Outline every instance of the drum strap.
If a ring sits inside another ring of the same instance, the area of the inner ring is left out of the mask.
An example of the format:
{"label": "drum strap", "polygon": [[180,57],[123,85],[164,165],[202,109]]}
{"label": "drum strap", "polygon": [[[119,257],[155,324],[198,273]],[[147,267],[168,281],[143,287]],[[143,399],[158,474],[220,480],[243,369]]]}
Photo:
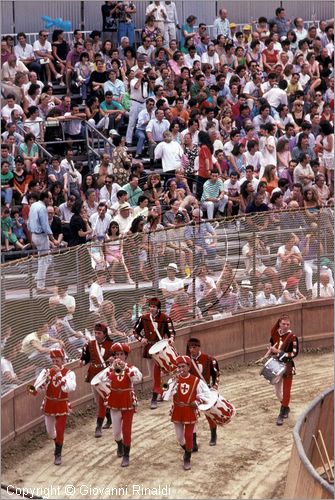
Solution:
{"label": "drum strap", "polygon": [[152,316],[150,313],[150,319],[153,326],[154,330],[156,334],[160,341],[161,339],[162,341],[162,338],[161,334],[160,334],[155,321],[154,321]]}
{"label": "drum strap", "polygon": [[194,407],[193,403],[189,403],[177,402],[175,400],[174,404],[175,406],[180,407]]}
{"label": "drum strap", "polygon": [[60,401],[58,402],[68,401],[68,398],[55,398],[47,396],[46,397],[45,395],[46,399],[53,401]]}
{"label": "drum strap", "polygon": [[95,344],[96,350],[100,360],[103,367],[106,367],[106,363],[103,357],[101,352],[100,347],[96,339],[95,340]]}
{"label": "drum strap", "polygon": [[194,368],[200,379],[207,385],[207,383],[199,369],[197,364],[195,360],[192,358],[191,357],[191,361]]}

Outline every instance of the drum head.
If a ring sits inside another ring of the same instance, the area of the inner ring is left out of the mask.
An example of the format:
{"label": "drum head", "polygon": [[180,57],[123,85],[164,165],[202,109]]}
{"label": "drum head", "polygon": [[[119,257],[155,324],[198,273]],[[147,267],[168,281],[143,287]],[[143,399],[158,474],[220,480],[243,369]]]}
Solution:
{"label": "drum head", "polygon": [[151,355],[156,354],[160,352],[168,345],[168,341],[167,339],[163,339],[154,344],[149,350],[149,354]]}
{"label": "drum head", "polygon": [[216,402],[218,398],[218,393],[215,391],[211,391],[210,396],[210,397],[207,403],[203,403],[198,406],[198,409],[201,411],[205,411],[211,408]]}
{"label": "drum head", "polygon": [[91,381],[91,385],[98,385],[106,381],[107,377],[107,374],[109,370],[109,367],[107,367],[96,375],[95,375]]}

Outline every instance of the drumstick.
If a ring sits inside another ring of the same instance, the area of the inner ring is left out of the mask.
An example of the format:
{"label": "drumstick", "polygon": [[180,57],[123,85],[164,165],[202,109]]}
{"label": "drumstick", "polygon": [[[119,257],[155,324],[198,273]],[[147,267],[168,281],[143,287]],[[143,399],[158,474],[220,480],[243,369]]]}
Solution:
{"label": "drumstick", "polygon": [[321,453],[321,451],[317,442],[315,435],[313,435],[313,438],[315,442],[320,458],[326,475],[327,477],[328,482],[331,482],[331,479],[328,473],[328,470],[326,469],[326,465],[323,459],[323,457]]}
{"label": "drumstick", "polygon": [[319,428],[318,432],[325,454],[329,468],[331,475],[331,476],[334,481],[334,476],[333,469],[331,465],[330,459],[325,445],[322,433],[320,429]]}

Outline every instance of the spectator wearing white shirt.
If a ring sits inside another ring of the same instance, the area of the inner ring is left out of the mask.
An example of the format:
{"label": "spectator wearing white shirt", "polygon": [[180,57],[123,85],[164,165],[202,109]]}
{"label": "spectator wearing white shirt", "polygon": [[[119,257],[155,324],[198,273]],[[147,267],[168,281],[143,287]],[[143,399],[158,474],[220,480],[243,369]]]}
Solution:
{"label": "spectator wearing white shirt", "polygon": [[201,63],[204,64],[209,64],[211,65],[213,70],[218,69],[220,64],[220,60],[218,55],[216,51],[215,52],[215,47],[213,43],[209,43],[207,47],[207,51],[202,54],[201,57]]}
{"label": "spectator wearing white shirt", "polygon": [[60,218],[62,223],[66,223],[69,224],[71,219],[73,215],[72,209],[74,204],[76,200],[76,198],[74,195],[70,195],[67,200],[67,201],[61,204],[58,208],[58,214]]}
{"label": "spectator wearing white shirt", "polygon": [[7,103],[1,110],[1,116],[6,122],[10,122],[12,121],[11,117],[11,113],[16,109],[19,113],[21,118],[23,118],[24,114],[24,112],[21,106],[17,104],[15,104],[15,95],[13,94],[8,94],[6,98]]}
{"label": "spectator wearing white shirt", "polygon": [[117,202],[117,192],[122,189],[120,185],[115,182],[115,177],[108,173],[105,179],[105,184],[100,190],[100,201],[105,203],[107,206],[109,208]]}
{"label": "spectator wearing white shirt", "polygon": [[101,305],[104,299],[103,296],[103,290],[101,285],[106,282],[105,271],[97,271],[97,276],[95,280],[92,284],[89,290],[89,312],[98,312]]}
{"label": "spectator wearing white shirt", "polygon": [[[252,140],[247,142],[247,151],[243,153],[245,160],[246,168],[247,170],[248,165],[253,167],[253,171],[257,173],[260,171],[262,162],[262,155],[260,151],[258,151],[258,144],[256,141]],[[242,185],[242,180],[241,183]],[[257,186],[256,189],[257,191]]]}
{"label": "spectator wearing white shirt", "polygon": [[167,17],[167,12],[165,6],[162,2],[158,0],[154,0],[153,3],[148,6],[146,10],[146,17],[151,16],[153,16],[155,20],[155,24],[156,28],[158,28],[163,36],[163,39],[166,40],[167,38],[166,32],[167,28],[167,23],[166,23],[168,16]]}
{"label": "spectator wearing white shirt", "polygon": [[[137,68],[135,74],[135,78],[132,79],[130,83],[130,87],[131,103],[129,113],[129,119],[126,136],[126,142],[128,145],[132,145],[133,134],[138,116],[140,112],[145,108],[145,101],[148,96],[148,83],[145,81],[143,81],[144,77],[144,70]],[[143,56],[138,56],[137,60],[140,64],[144,63],[145,56],[141,55]]]}
{"label": "spectator wearing white shirt", "polygon": [[107,212],[107,205],[103,202],[98,203],[98,208],[97,212],[92,214],[89,220],[93,231],[93,237],[97,238],[98,241],[103,241],[108,231],[110,224],[112,220],[112,216]]}
{"label": "spectator wearing white shirt", "polygon": [[112,220],[118,222],[120,234],[124,234],[128,232],[130,230],[131,224],[133,220],[133,216],[131,212],[131,208],[129,204],[129,203],[125,202],[119,206],[119,213]]}
{"label": "spectator wearing white shirt", "polygon": [[170,263],[167,267],[166,272],[167,270],[167,277],[160,280],[159,283],[159,287],[162,291],[163,296],[165,299],[165,304],[166,314],[169,315],[172,306],[175,301],[176,296],[183,291],[184,287],[184,280],[176,277],[176,275],[178,272],[178,266],[174,263]]}
{"label": "spectator wearing white shirt", "polygon": [[296,17],[293,22],[295,27],[293,30],[296,35],[297,39],[297,42],[300,42],[299,41],[307,38],[308,36],[308,32],[304,27],[304,22],[302,18],[300,17]]}
{"label": "spectator wearing white shirt", "polygon": [[287,95],[285,91],[287,87],[287,82],[286,80],[282,80],[278,83],[280,84],[274,83],[268,91],[263,94],[263,98],[267,100],[271,107],[276,109],[276,111],[280,104],[281,105],[287,105],[288,103]]}
{"label": "spectator wearing white shirt", "polygon": [[38,80],[38,76],[36,72],[35,71],[31,71],[28,76],[29,82],[23,85],[22,84],[22,89],[25,96],[28,94],[28,91],[30,87],[33,83],[38,85],[40,88],[40,94],[42,90],[44,86],[44,85],[42,81]]}
{"label": "spectator wearing white shirt", "polygon": [[165,7],[167,15],[165,34],[164,44],[168,47],[170,40],[177,40],[176,32],[176,28],[180,29],[179,21],[178,19],[178,15],[175,3],[170,0],[165,0]]}
{"label": "spectator wearing white shirt", "polygon": [[163,136],[164,132],[168,130],[170,126],[169,121],[164,118],[165,114],[164,115],[164,110],[160,109],[156,109],[155,114],[155,118],[151,119],[146,128],[146,131],[149,143],[149,155],[152,160],[154,156],[154,151],[157,143],[163,141],[164,137]]}
{"label": "spectator wearing white shirt", "polygon": [[256,116],[253,120],[253,124],[257,133],[260,129],[260,125],[265,125],[269,123],[273,124],[276,122],[275,121],[270,114],[271,109],[269,105],[265,104],[260,107],[260,114]]}
{"label": "spectator wearing white shirt", "polygon": [[312,290],[312,295],[313,299],[318,298],[330,298],[334,297],[334,286],[330,284],[330,278],[329,274],[328,269],[324,270],[322,268],[320,274],[319,295],[318,294],[318,282],[314,283]]}
{"label": "spectator wearing white shirt", "polygon": [[259,308],[268,307],[272,306],[277,305],[277,300],[275,296],[272,292],[272,284],[270,283],[265,283],[264,286],[264,290],[258,293],[256,297],[256,307]]}
{"label": "spectator wearing white shirt", "polygon": [[192,45],[188,47],[188,55],[187,53],[184,57],[184,61],[185,65],[186,66],[190,69],[193,69],[194,63],[198,61],[199,62],[201,62],[201,59],[199,55],[197,54],[195,45]]}
{"label": "spectator wearing white shirt", "polygon": [[25,33],[21,32],[17,35],[18,44],[14,48],[14,52],[18,60],[22,62],[30,71],[36,71],[39,75],[41,70],[41,65],[36,61],[34,51],[32,45],[26,43],[26,37]]}
{"label": "spectator wearing white shirt", "polygon": [[60,164],[60,168],[65,168],[66,172],[64,179],[64,189],[66,194],[74,194],[78,198],[80,198],[80,189],[82,181],[82,176],[78,170],[75,167],[73,160],[74,155],[73,150],[69,148],[66,150],[65,157]]}
{"label": "spectator wearing white shirt", "polygon": [[51,84],[51,72],[55,77],[57,79],[62,79],[62,75],[57,72],[53,63],[52,48],[50,43],[47,39],[49,34],[44,30],[39,30],[38,40],[34,41],[33,47],[34,53],[37,61],[45,68],[47,77],[48,84]]}
{"label": "spectator wearing white shirt", "polygon": [[180,168],[183,154],[183,149],[177,141],[172,141],[172,133],[167,129],[163,134],[164,141],[159,143],[156,147],[154,152],[155,160],[161,159],[162,163],[163,173],[173,176],[176,168]]}

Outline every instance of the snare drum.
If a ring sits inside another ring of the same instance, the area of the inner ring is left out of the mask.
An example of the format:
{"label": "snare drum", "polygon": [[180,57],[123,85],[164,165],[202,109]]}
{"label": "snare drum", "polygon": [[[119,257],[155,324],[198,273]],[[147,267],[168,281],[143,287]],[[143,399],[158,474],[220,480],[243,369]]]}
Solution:
{"label": "snare drum", "polygon": [[170,344],[167,339],[163,339],[154,344],[149,350],[149,355],[151,356],[164,372],[168,373],[173,372],[176,368],[176,361],[178,354],[174,346]]}
{"label": "snare drum", "polygon": [[211,397],[208,403],[199,405],[198,410],[204,411],[205,415],[219,426],[223,426],[229,423],[236,413],[236,410],[232,403],[231,403],[222,396],[215,391],[211,391]]}
{"label": "snare drum", "polygon": [[273,385],[279,383],[286,369],[286,364],[282,362],[275,358],[270,358],[264,365],[261,369],[260,371],[260,375],[264,376],[264,377],[269,383]]}
{"label": "snare drum", "polygon": [[103,399],[104,399],[109,395],[110,391],[109,381],[108,377],[108,373],[110,369],[111,368],[107,367],[96,375],[95,375],[91,381],[91,384]]}

